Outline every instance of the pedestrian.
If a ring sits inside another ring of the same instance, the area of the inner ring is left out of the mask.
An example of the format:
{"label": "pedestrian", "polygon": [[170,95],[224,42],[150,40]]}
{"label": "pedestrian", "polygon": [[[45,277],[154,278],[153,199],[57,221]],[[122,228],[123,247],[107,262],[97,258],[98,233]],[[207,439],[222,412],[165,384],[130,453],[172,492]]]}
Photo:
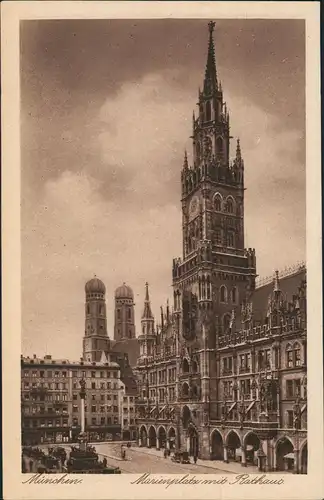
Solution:
{"label": "pedestrian", "polygon": [[106,468],[107,466],[107,461],[106,457],[105,456],[103,460],[102,464],[103,462],[103,467]]}
{"label": "pedestrian", "polygon": [[197,458],[198,460],[197,454],[195,453],[193,458],[194,460],[194,464],[198,463],[197,462]]}
{"label": "pedestrian", "polygon": [[30,459],[29,466],[30,472],[33,472],[33,463],[34,463],[32,459]]}

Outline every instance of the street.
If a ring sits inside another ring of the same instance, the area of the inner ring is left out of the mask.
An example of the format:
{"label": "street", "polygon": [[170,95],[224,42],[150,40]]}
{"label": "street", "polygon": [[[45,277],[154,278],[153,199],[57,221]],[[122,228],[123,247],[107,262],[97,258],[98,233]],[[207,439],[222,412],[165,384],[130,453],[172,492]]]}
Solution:
{"label": "street", "polygon": [[[130,448],[127,448],[125,443],[119,442],[100,443],[99,442],[90,443],[95,449],[99,456],[101,462],[105,456],[107,460],[107,465],[113,467],[118,467],[122,473],[144,473],[146,472],[154,474],[183,474],[187,473],[194,474],[220,474],[224,475],[231,474],[242,474],[242,469],[241,464],[232,462],[227,464],[222,461],[198,460],[197,464],[192,463],[188,464],[183,464],[172,462],[170,457],[164,459],[163,450],[149,449],[144,447],[142,448],[134,445]],[[60,445],[66,449],[68,458],[73,444],[62,444]],[[258,473],[257,467],[250,466],[243,472]],[[126,452],[126,460],[121,459],[121,444]],[[53,445],[40,445],[39,447],[44,450]],[[30,470],[28,465],[27,470]]]}
{"label": "street", "polygon": [[225,473],[224,471],[198,465],[190,464],[180,464],[171,461],[170,457],[166,458],[163,457],[163,450],[160,451],[160,456],[148,453],[140,448],[126,448],[126,460],[117,460],[121,455],[121,443],[96,443],[95,445],[98,455],[102,454],[107,456],[107,460],[109,465],[115,466],[120,468],[123,473],[141,473],[148,472],[154,474],[162,473],[171,474],[195,473],[198,474],[216,474]]}

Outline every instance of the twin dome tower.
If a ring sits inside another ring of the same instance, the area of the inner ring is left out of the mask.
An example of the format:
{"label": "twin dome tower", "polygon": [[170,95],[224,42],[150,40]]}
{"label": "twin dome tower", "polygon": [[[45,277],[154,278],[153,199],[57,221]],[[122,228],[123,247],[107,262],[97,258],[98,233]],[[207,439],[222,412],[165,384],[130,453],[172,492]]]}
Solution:
{"label": "twin dome tower", "polygon": [[[85,306],[85,335],[83,341],[83,358],[88,361],[101,361],[103,354],[111,350],[110,340],[108,336],[107,325],[107,318],[105,296],[106,288],[103,282],[96,276],[86,283],[85,288],[86,299]],[[115,294],[114,341],[118,341],[132,339],[136,338],[135,330],[134,295],[131,288],[124,283],[116,289]]]}

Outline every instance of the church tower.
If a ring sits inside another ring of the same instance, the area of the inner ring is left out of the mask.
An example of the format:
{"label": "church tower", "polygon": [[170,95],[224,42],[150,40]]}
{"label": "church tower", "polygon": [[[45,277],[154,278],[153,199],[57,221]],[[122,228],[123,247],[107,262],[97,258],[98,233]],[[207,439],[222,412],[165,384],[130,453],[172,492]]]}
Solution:
{"label": "church tower", "polygon": [[145,294],[144,307],[141,322],[141,334],[139,337],[140,353],[140,357],[148,357],[153,355],[154,345],[156,339],[154,327],[154,317],[151,310],[150,298],[149,297],[148,282],[145,285]]}
{"label": "church tower", "polygon": [[[189,367],[192,358],[199,354],[201,414],[205,420],[218,417],[217,374],[216,353],[219,333],[235,328],[235,320],[239,321],[240,305],[255,287],[256,269],[255,249],[244,249],[244,162],[242,157],[240,141],[237,140],[233,161],[230,157],[231,142],[229,113],[224,100],[223,90],[217,74],[213,34],[215,23],[210,21],[207,60],[202,88],[198,96],[198,115],[193,114],[192,134],[193,158],[191,166],[186,152],[181,173],[182,197],[182,219],[183,253],[182,259],[174,259],[173,268],[174,310],[178,318],[179,332],[182,352],[186,354]],[[184,377],[180,364],[178,375]]]}
{"label": "church tower", "polygon": [[85,293],[86,297],[85,308],[85,335],[83,339],[83,359],[86,361],[100,361],[102,356],[102,352],[109,351],[110,343],[107,331],[107,321],[106,312],[105,293],[106,291],[104,283],[96,277],[93,278],[85,284]]}
{"label": "church tower", "polygon": [[116,289],[115,294],[115,312],[114,335],[114,340],[119,341],[119,340],[134,339],[135,337],[135,323],[134,300],[134,295],[132,289],[124,283]]}

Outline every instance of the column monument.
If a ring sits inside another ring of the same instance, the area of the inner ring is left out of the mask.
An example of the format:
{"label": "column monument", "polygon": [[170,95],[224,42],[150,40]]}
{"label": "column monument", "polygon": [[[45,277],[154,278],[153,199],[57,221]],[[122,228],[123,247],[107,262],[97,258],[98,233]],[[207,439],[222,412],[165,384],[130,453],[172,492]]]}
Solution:
{"label": "column monument", "polygon": [[86,444],[85,421],[85,402],[86,392],[85,388],[86,384],[85,380],[83,378],[80,382],[81,389],[80,389],[81,409],[81,431],[79,435],[78,439],[80,443],[80,449],[84,450],[85,452],[86,448]]}

